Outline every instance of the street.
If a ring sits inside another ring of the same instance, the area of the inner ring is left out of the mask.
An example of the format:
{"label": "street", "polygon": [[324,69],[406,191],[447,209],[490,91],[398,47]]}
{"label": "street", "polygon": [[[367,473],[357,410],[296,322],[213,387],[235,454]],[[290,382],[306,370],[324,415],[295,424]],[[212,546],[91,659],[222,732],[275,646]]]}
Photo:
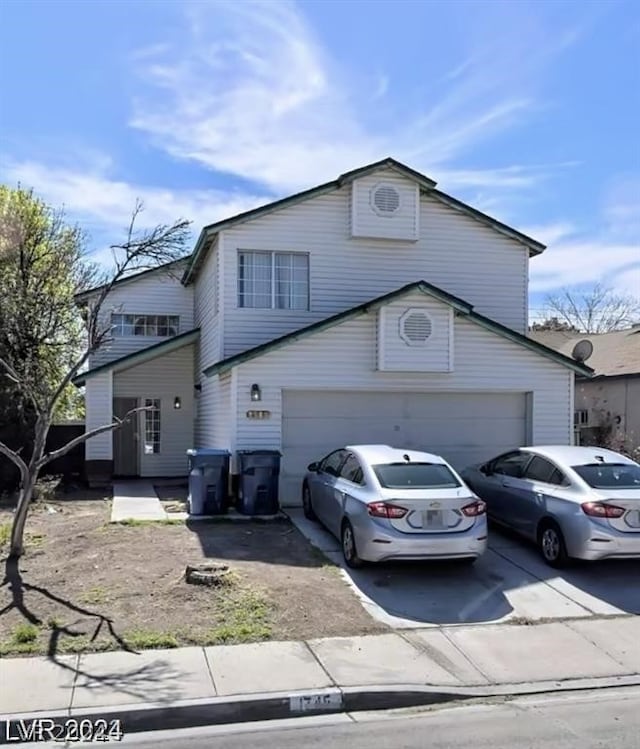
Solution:
{"label": "street", "polygon": [[558,694],[524,698],[490,704],[470,704],[438,709],[327,716],[323,718],[297,719],[267,723],[212,727],[125,737],[123,744],[142,748],[162,747],[183,749],[253,749],[258,746],[280,749],[296,749],[321,746],[325,749],[369,749],[374,746],[378,749],[533,749],[552,747],[556,749],[587,749],[593,748],[637,749],[640,745],[640,688],[634,688]]}

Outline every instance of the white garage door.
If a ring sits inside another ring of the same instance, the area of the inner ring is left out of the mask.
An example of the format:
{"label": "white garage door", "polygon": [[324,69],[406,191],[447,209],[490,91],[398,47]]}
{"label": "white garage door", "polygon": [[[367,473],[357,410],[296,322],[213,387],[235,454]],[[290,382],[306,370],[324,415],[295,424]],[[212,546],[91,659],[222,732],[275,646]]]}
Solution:
{"label": "white garage door", "polygon": [[322,457],[333,449],[347,444],[380,443],[434,452],[443,456],[458,470],[524,443],[526,431],[526,397],[524,393],[414,393],[310,391],[283,391],[281,494],[283,504],[299,504],[301,480],[309,463]]}

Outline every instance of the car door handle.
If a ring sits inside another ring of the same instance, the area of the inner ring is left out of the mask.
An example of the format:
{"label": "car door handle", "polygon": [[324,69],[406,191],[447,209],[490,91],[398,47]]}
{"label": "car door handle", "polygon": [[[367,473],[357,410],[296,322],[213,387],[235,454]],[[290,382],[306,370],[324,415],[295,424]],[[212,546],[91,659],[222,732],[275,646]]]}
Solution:
{"label": "car door handle", "polygon": [[501,484],[504,487],[514,488],[515,485],[510,482],[506,480],[502,480]]}

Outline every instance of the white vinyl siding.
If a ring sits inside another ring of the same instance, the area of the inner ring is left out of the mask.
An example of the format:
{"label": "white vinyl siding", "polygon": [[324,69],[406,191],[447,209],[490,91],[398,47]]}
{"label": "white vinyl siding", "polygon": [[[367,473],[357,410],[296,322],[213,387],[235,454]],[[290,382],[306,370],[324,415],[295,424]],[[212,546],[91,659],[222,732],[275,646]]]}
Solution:
{"label": "white vinyl siding", "polygon": [[[85,393],[85,406],[86,410],[85,431],[87,432],[113,422],[113,403],[112,374],[109,370],[98,374],[86,382]],[[87,461],[94,460],[111,460],[113,456],[112,445],[112,432],[106,432],[89,439],[85,444],[85,457]]]}
{"label": "white vinyl siding", "polygon": [[[169,274],[160,271],[146,275],[139,279],[115,287],[104,302],[103,309],[104,320],[109,324],[112,315],[159,316],[171,316],[179,318],[178,334],[194,329],[194,297],[193,286],[184,287],[180,281],[183,268],[179,267]],[[163,335],[114,335],[109,343],[92,356],[89,363],[90,367],[95,367],[147,347],[166,340],[168,333]]]}
{"label": "white vinyl siding", "polygon": [[231,417],[231,374],[226,374],[221,377],[202,378],[202,389],[198,397],[198,417],[196,425],[196,446],[201,447],[211,447],[223,449],[230,449],[232,441],[233,423]]}
{"label": "white vinyl siding", "polygon": [[[381,371],[430,372],[447,372],[453,368],[453,326],[452,322],[453,312],[452,308],[430,299],[424,295],[418,297],[414,295],[410,301],[406,300],[384,306],[379,310],[378,333],[378,367]],[[428,316],[431,331],[428,339],[421,345],[410,345],[402,336],[401,326],[403,318],[408,313],[422,313]]]}
{"label": "white vinyl siding", "polygon": [[[138,398],[142,406],[147,398],[160,401],[160,433],[159,452],[149,453],[144,449],[146,417],[144,413],[140,413],[138,422],[139,444],[139,463],[141,476],[184,476],[187,472],[186,450],[194,446],[194,400],[193,377],[194,346],[188,345],[170,353],[113,375],[113,397],[125,397]],[[181,402],[180,410],[173,407],[176,396]]]}
{"label": "white vinyl siding", "polygon": [[[223,232],[224,246],[224,356],[230,356],[419,280],[426,280],[473,305],[476,311],[522,333],[526,332],[528,248],[431,197],[422,195],[420,201],[420,239],[416,242],[351,238],[351,187],[345,187],[249,221]],[[245,248],[260,251],[309,252],[310,286],[309,311],[237,309],[238,280],[237,252]]]}
{"label": "white vinyl siding", "polygon": [[[454,318],[454,371],[449,373],[402,373],[380,372],[377,368],[377,314],[370,313],[238,366],[237,402],[236,406],[237,434],[233,449],[263,448],[280,449],[282,445],[282,391],[286,389],[398,392],[526,393],[530,420],[527,437],[534,444],[570,444],[572,437],[573,405],[571,396],[573,372],[517,344],[501,338],[462,318]],[[258,383],[262,391],[261,409],[270,411],[270,418],[263,420],[247,420],[246,411],[251,408],[250,391],[251,383]]]}
{"label": "white vinyl siding", "polygon": [[[352,203],[351,226],[353,236],[377,239],[402,240],[417,240],[419,236],[419,186],[391,170],[381,170],[381,171],[356,180],[351,184],[351,199]],[[392,212],[380,212],[375,205],[376,190],[388,191],[398,197],[398,208]]]}
{"label": "white vinyl siding", "polygon": [[219,297],[219,281],[221,269],[221,240],[219,236],[210,249],[206,260],[195,282],[195,325],[200,328],[200,339],[195,351],[194,372],[194,381],[202,387],[196,394],[196,412],[195,435],[196,446],[201,447],[211,446],[210,440],[215,424],[215,417],[218,412],[218,389],[217,378],[207,378],[202,375],[203,369],[220,360],[222,354],[221,341],[221,322],[223,315]]}

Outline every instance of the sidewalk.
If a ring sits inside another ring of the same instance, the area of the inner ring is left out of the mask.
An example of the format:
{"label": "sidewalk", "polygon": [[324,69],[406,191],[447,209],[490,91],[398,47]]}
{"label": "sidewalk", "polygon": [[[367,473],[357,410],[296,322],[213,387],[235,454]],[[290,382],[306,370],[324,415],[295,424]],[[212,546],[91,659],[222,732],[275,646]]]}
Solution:
{"label": "sidewalk", "polygon": [[[407,706],[470,697],[606,685],[640,684],[640,616],[558,622],[527,626],[510,624],[432,628],[395,634],[321,639],[304,642],[271,642],[232,646],[198,647],[130,653],[120,651],[90,655],[7,659],[0,660],[0,719],[46,717],[121,718],[124,732],[292,716],[297,714]],[[0,735],[0,744],[7,743],[7,737]]]}
{"label": "sidewalk", "polygon": [[114,481],[113,486],[113,494],[111,522],[120,522],[128,520],[166,520],[168,516],[158,498],[151,481],[146,481],[137,479],[129,481]]}

